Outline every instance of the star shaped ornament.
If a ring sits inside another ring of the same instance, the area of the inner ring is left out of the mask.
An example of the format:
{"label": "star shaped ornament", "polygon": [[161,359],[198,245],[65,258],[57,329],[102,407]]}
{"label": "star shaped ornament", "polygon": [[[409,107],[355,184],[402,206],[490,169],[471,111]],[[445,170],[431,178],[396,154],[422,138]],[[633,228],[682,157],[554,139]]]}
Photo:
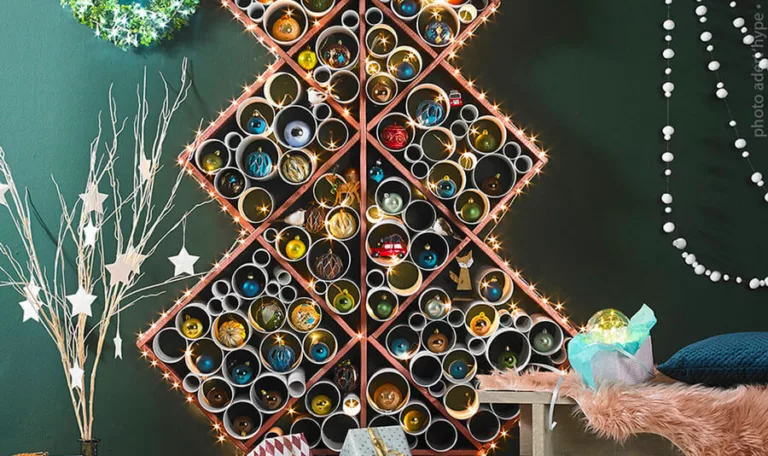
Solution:
{"label": "star shaped ornament", "polygon": [[91,247],[95,246],[97,236],[99,228],[95,226],[90,219],[88,223],[83,229],[83,231],[85,238],[84,240],[85,246],[89,246]]}
{"label": "star shaped ornament", "polygon": [[5,206],[8,207],[8,204],[6,198],[6,192],[10,189],[10,185],[0,183],[0,204]]}
{"label": "star shaped ornament", "polygon": [[66,296],[67,300],[72,304],[72,317],[82,314],[92,317],[92,305],[97,297],[88,293],[80,286],[76,294]]}
{"label": "star shaped ornament", "polygon": [[143,183],[151,179],[152,173],[152,161],[147,158],[143,154],[139,160],[139,164],[138,168],[141,179]]}
{"label": "star shaped ornament", "polygon": [[113,339],[113,342],[115,346],[115,359],[120,358],[118,359],[122,359],[122,340],[119,331]]}
{"label": "star shaped ornament", "polygon": [[122,283],[127,285],[130,281],[130,277],[134,270],[133,266],[125,254],[124,254],[117,257],[115,262],[106,266],[106,268],[110,274],[110,286],[115,286]]}
{"label": "star shaped ornament", "polygon": [[71,382],[71,386],[73,389],[78,388],[83,389],[83,382],[84,370],[82,369],[77,361],[75,361],[74,366],[71,368],[69,370]]}
{"label": "star shaped ornament", "polygon": [[97,186],[91,183],[86,193],[80,194],[80,197],[83,202],[83,210],[85,213],[96,212],[103,215],[103,204],[109,195],[100,193]]}
{"label": "star shaped ornament", "polygon": [[36,306],[34,302],[28,299],[18,303],[23,311],[23,323],[30,319],[39,322],[39,317]]}
{"label": "star shaped ornament", "polygon": [[183,245],[178,255],[167,258],[173,263],[175,268],[174,277],[184,274],[194,275],[194,264],[198,261],[199,257],[197,256],[190,255]]}

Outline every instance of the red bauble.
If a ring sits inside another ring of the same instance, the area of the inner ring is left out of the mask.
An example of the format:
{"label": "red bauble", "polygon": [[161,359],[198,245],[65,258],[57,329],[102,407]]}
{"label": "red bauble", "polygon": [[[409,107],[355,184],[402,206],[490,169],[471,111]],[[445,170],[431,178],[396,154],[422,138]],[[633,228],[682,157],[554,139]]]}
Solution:
{"label": "red bauble", "polygon": [[393,124],[386,126],[381,133],[381,141],[384,146],[390,149],[397,150],[405,148],[408,142],[408,132],[406,128],[394,122]]}

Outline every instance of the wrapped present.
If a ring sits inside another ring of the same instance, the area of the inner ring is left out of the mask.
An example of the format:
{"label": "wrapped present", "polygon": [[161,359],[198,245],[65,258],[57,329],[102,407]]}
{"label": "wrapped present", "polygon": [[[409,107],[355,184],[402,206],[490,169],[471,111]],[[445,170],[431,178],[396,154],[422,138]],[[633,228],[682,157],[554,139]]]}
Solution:
{"label": "wrapped present", "polygon": [[310,448],[303,434],[292,434],[288,435],[266,439],[257,446],[248,456],[310,456]]}
{"label": "wrapped present", "polygon": [[353,430],[347,433],[340,456],[411,456],[409,446],[403,429],[399,426],[387,426],[385,427],[379,427]]}
{"label": "wrapped present", "polygon": [[568,358],[573,369],[581,375],[585,383],[593,389],[604,382],[623,382],[629,384],[643,383],[652,377],[654,369],[652,347],[650,332],[656,322],[654,312],[644,304],[641,309],[629,320],[621,312],[613,309],[606,309],[597,313],[590,319],[585,331],[574,337],[568,345]]}

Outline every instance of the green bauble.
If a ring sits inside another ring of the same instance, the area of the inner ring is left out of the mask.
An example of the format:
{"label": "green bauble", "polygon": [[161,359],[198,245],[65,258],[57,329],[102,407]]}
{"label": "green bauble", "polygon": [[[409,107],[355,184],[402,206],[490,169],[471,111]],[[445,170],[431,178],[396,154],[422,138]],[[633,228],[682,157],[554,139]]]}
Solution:
{"label": "green bauble", "polygon": [[332,4],[332,0],[309,0],[306,4],[309,9],[314,12],[321,12],[325,11],[330,8]]}
{"label": "green bauble", "polygon": [[351,311],[355,304],[355,300],[348,290],[344,289],[334,297],[333,301],[333,305],[335,309],[342,313],[345,313]]}
{"label": "green bauble", "polygon": [[482,209],[480,205],[476,203],[473,198],[469,198],[469,200],[461,207],[460,214],[462,219],[466,222],[471,223],[475,223],[481,218],[482,214]]}
{"label": "green bauble", "polygon": [[390,317],[392,313],[393,309],[392,303],[388,300],[385,294],[376,306],[375,311],[376,316],[382,319],[386,319]]}
{"label": "green bauble", "polygon": [[517,366],[517,358],[515,353],[511,351],[509,347],[506,347],[504,352],[500,354],[497,360],[500,369],[504,370],[507,369],[515,369]]}
{"label": "green bauble", "polygon": [[487,130],[483,130],[481,134],[477,136],[474,142],[476,149],[481,152],[487,153],[494,152],[496,149],[498,144],[496,138],[491,135]]}
{"label": "green bauble", "polygon": [[208,153],[203,156],[201,161],[201,165],[204,171],[208,172],[212,172],[217,170],[223,167],[224,163],[221,150],[217,150],[213,152]]}

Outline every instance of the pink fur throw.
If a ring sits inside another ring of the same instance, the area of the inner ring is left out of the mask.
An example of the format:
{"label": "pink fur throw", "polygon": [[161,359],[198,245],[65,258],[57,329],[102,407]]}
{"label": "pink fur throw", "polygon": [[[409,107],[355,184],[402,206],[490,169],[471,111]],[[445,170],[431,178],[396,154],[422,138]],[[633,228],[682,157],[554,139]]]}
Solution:
{"label": "pink fur throw", "polygon": [[[575,399],[586,418],[589,430],[604,438],[612,438],[622,443],[635,434],[650,433],[663,436],[674,444],[688,456],[751,456],[768,455],[768,386],[741,386],[731,389],[712,388],[675,382],[660,375],[648,383],[637,385],[613,384],[601,386],[596,392],[587,388],[576,373],[566,374],[559,394]],[[542,372],[520,375],[511,372],[501,374],[478,376],[482,389],[552,392],[558,379],[558,373]]]}

